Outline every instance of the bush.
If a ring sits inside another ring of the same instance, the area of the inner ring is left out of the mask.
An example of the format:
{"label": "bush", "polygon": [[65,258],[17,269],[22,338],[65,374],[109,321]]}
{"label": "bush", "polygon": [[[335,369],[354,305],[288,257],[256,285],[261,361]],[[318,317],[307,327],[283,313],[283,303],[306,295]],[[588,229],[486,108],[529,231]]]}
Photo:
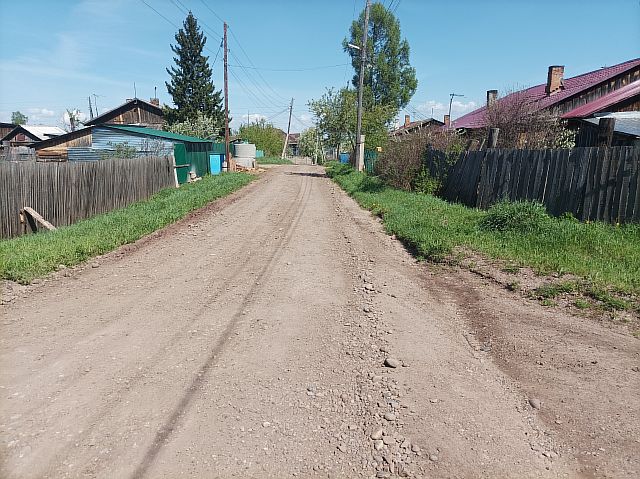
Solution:
{"label": "bush", "polygon": [[551,219],[546,210],[544,205],[538,202],[518,201],[516,202],[504,201],[495,204],[489,209],[484,217],[480,222],[481,229],[488,231],[498,231],[505,232],[510,231],[522,233],[528,233],[542,230],[548,224]]}
{"label": "bush", "polygon": [[432,194],[437,194],[446,181],[447,177],[452,165],[456,162],[464,148],[464,143],[461,136],[454,130],[424,130],[390,142],[375,164],[375,172],[386,184],[392,187],[409,191],[415,191]]}

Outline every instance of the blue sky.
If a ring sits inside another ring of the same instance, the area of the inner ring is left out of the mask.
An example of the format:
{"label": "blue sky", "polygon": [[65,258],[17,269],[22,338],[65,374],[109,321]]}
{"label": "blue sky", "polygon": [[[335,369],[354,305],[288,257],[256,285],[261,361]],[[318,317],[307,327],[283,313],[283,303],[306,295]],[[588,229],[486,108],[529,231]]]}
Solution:
{"label": "blue sky", "polygon": [[[157,86],[161,103],[171,102],[164,84],[168,77],[164,69],[173,63],[169,44],[174,42],[175,25],[181,26],[187,8],[192,10],[209,38],[206,51],[212,64],[219,49],[223,17],[230,26],[230,106],[236,127],[247,118],[268,117],[279,127],[286,128],[286,106],[295,97],[292,130],[297,132],[314,123],[306,103],[321,96],[326,88],[346,85],[353,73],[340,43],[364,4],[364,0],[238,0],[231,2],[208,0],[5,0],[0,0],[0,121],[9,121],[12,111],[19,110],[28,115],[30,124],[60,125],[65,108],[76,108],[88,113],[88,96],[95,94],[100,112],[115,107],[134,95],[134,81],[138,97],[149,99]],[[407,110],[412,115],[441,117],[448,110],[449,92],[465,94],[455,101],[452,116],[456,117],[484,103],[486,89],[503,90],[545,82],[548,65],[564,64],[566,77],[640,57],[640,0],[393,0],[393,7],[411,47],[411,64],[416,68],[419,86]],[[222,52],[213,66],[215,87],[222,88]]]}

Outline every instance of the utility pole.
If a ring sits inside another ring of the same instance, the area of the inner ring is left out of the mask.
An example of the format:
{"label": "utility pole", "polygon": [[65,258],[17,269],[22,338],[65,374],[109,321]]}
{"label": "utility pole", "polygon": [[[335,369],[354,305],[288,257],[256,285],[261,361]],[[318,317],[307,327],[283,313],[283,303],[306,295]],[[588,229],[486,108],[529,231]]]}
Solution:
{"label": "utility pole", "polygon": [[228,55],[227,32],[227,23],[224,22],[223,30],[224,32],[223,42],[224,46],[224,86],[225,108],[225,157],[227,164],[227,171],[234,171],[235,169],[232,165],[230,156],[229,133],[229,119],[228,96]]}
{"label": "utility pole", "polygon": [[452,104],[454,97],[464,97],[464,95],[462,94],[451,93],[450,96],[449,114],[449,118],[450,118],[451,112]]}
{"label": "utility pole", "polygon": [[94,115],[91,101],[91,97],[89,95],[88,99],[89,105],[90,119],[92,120],[94,117]]}
{"label": "utility pole", "polygon": [[363,94],[363,86],[367,52],[367,43],[369,16],[371,1],[367,0],[365,11],[365,15],[363,29],[363,40],[360,48],[361,58],[359,81],[358,96],[357,122],[356,141],[356,168],[359,172],[363,170],[364,162],[364,146],[363,135],[361,134],[362,126]]}
{"label": "utility pole", "polygon": [[289,115],[288,126],[281,158],[282,159],[286,158],[285,157],[286,149],[287,148],[290,131],[290,129],[292,113],[294,98],[292,98],[290,106],[290,111]]}

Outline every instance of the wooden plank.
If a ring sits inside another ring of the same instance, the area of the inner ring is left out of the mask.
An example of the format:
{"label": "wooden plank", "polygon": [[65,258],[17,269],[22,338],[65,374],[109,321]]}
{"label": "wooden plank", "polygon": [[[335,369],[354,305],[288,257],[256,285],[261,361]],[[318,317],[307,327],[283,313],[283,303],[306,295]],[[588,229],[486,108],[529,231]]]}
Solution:
{"label": "wooden plank", "polygon": [[624,148],[624,154],[621,160],[620,179],[619,190],[617,186],[619,192],[619,196],[616,201],[616,210],[613,216],[618,223],[626,223],[627,205],[629,193],[629,186],[633,165],[632,166],[633,158],[633,148]]}
{"label": "wooden plank", "polygon": [[597,210],[594,219],[599,221],[602,220],[605,215],[605,210],[607,193],[607,189],[609,177],[609,172],[611,164],[611,150],[605,147],[599,148],[601,156],[601,165],[598,182],[599,187],[598,192]]}
{"label": "wooden plank", "polygon": [[629,184],[629,193],[626,210],[626,221],[640,222],[640,148],[634,148],[632,153],[631,168],[631,172]]}
{"label": "wooden plank", "polygon": [[36,211],[30,207],[24,207],[20,212],[20,218],[22,223],[27,222],[31,225],[32,231],[37,231],[38,225],[43,228],[50,231],[56,230],[57,228],[44,218]]}

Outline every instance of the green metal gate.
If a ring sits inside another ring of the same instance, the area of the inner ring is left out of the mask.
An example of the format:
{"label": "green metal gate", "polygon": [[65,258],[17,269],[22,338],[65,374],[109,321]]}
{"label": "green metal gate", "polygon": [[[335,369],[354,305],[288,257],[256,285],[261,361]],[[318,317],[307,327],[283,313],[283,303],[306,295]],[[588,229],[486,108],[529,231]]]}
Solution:
{"label": "green metal gate", "polygon": [[174,154],[178,183],[183,184],[187,182],[189,175],[190,165],[187,159],[186,148],[183,143],[174,143]]}

